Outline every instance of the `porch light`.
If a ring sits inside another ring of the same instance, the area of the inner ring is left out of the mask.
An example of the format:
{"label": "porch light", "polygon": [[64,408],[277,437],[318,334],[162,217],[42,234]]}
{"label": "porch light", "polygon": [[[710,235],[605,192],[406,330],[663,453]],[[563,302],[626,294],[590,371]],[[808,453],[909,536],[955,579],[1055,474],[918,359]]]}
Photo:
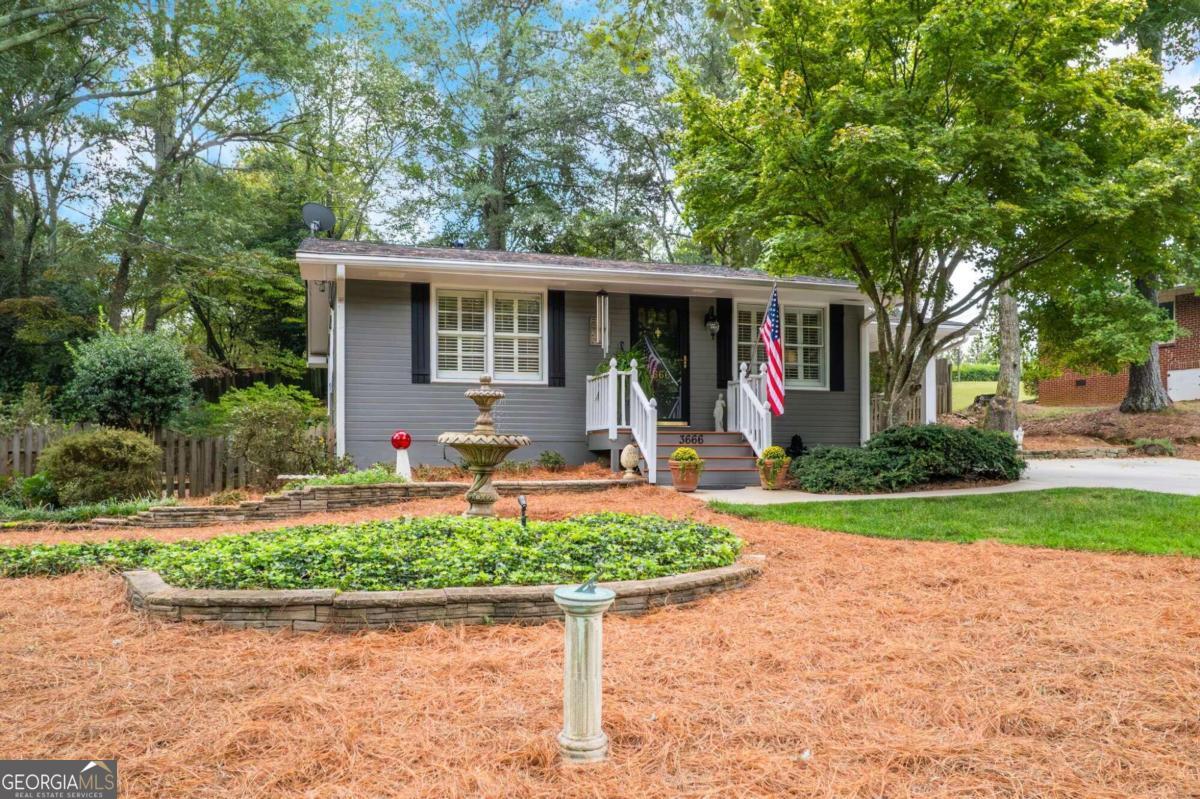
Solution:
{"label": "porch light", "polygon": [[720,324],[714,306],[711,306],[706,313],[703,321],[712,338],[714,338],[720,332]]}

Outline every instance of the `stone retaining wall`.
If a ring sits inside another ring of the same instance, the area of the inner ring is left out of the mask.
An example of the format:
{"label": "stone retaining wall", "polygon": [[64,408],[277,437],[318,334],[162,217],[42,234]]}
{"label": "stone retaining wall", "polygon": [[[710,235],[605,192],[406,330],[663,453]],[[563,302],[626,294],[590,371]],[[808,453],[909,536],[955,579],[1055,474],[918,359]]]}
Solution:
{"label": "stone retaining wall", "polygon": [[[273,521],[312,513],[351,510],[357,508],[393,504],[413,499],[438,498],[464,495],[469,484],[454,482],[415,482],[361,485],[308,486],[229,506],[165,506],[152,508],[130,517],[91,520],[95,526],[132,526],[152,528],[187,527],[250,521]],[[495,480],[494,485],[501,495],[564,493],[584,493],[602,491],[612,488],[644,484],[642,480],[590,479],[586,480]]]}
{"label": "stone retaining wall", "polygon": [[[155,618],[174,621],[192,621],[232,628],[288,629],[296,631],[354,632],[369,629],[400,628],[421,624],[539,623],[563,617],[552,596],[556,585],[453,588],[405,591],[271,590],[223,590],[175,588],[165,583],[155,571],[140,570],[123,573],[130,606]],[[763,556],[747,556],[731,566],[655,579],[602,583],[617,594],[611,613],[637,615],[659,607],[690,602],[715,593],[744,586],[762,572]]]}

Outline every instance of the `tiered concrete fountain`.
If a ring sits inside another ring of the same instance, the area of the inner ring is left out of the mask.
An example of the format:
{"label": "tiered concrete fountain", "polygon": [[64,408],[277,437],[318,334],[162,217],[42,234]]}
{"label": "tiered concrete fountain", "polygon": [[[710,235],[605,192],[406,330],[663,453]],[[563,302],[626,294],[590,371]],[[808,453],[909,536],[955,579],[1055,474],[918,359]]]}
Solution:
{"label": "tiered concrete fountain", "polygon": [[497,433],[492,412],[493,406],[506,396],[504,392],[491,386],[492,378],[488,374],[480,377],[480,387],[465,392],[465,396],[473,400],[479,409],[473,430],[469,433],[449,432],[441,434],[437,439],[439,443],[453,448],[461,454],[469,471],[475,476],[466,496],[469,506],[464,516],[495,517],[493,505],[500,498],[492,483],[493,470],[513,451],[533,443],[529,436]]}

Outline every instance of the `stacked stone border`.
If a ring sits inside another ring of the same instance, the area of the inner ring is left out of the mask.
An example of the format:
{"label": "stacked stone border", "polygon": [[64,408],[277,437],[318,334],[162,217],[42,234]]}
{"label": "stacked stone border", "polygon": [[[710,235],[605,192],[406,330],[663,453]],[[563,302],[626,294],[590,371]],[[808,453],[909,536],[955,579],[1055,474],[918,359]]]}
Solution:
{"label": "stacked stone border", "polygon": [[[93,519],[92,526],[130,526],[150,528],[169,528],[203,526],[212,524],[278,520],[314,513],[350,510],[365,507],[393,504],[413,499],[440,498],[464,495],[470,484],[455,482],[413,482],[380,484],[308,486],[268,496],[261,500],[244,501],[234,506],[164,506],[152,508],[129,517]],[[494,485],[501,495],[601,492],[612,488],[644,485],[643,480],[603,479],[581,480],[529,480],[495,481]]]}
{"label": "stacked stone border", "polygon": [[[500,623],[535,624],[562,618],[562,611],[552,599],[556,585],[475,587],[398,591],[340,591],[333,589],[291,590],[223,590],[175,588],[165,583],[155,571],[139,570],[122,573],[131,607],[154,618],[172,621],[192,621],[212,626],[296,631],[354,632],[372,629],[404,628],[422,624],[481,624]],[[602,583],[618,595],[609,613],[639,615],[656,608],[692,602],[716,593],[742,587],[762,573],[764,556],[746,556],[731,566],[653,579]]]}

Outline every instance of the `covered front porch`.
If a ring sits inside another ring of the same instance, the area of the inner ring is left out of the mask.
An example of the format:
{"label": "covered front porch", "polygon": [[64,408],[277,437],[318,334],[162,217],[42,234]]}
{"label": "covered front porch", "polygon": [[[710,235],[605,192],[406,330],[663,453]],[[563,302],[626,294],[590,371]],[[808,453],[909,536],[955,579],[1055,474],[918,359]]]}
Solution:
{"label": "covered front porch", "polygon": [[[615,470],[621,448],[632,441],[642,451],[642,469],[651,483],[664,482],[667,458],[676,446],[692,446],[711,462],[711,484],[729,487],[754,483],[754,460],[768,445],[861,445],[884,426],[881,397],[870,389],[878,337],[876,327],[861,305],[832,303],[814,304],[810,297],[792,295],[783,300],[785,323],[785,413],[774,417],[766,404],[762,350],[757,338],[766,301],[744,297],[705,299],[617,294],[598,291],[591,326],[594,344],[613,354],[586,378],[586,431],[591,452],[609,452]],[[932,423],[950,407],[949,363],[937,359],[928,364],[918,400],[910,409],[910,424]],[[627,331],[630,338],[611,341]]]}
{"label": "covered front porch", "polygon": [[590,323],[591,342],[607,356],[585,378],[586,431],[591,452],[609,452],[615,468],[620,449],[632,440],[642,452],[644,473],[651,482],[663,482],[667,458],[676,446],[693,446],[706,458],[710,481],[739,486],[756,481],[754,459],[769,445],[791,446],[797,436],[803,444],[858,445],[864,424],[859,411],[861,302],[817,291],[780,286],[785,356],[785,414],[773,417],[766,404],[763,380],[765,353],[757,337],[771,286],[764,279],[762,287],[731,292],[729,296],[663,296],[597,291]]}

